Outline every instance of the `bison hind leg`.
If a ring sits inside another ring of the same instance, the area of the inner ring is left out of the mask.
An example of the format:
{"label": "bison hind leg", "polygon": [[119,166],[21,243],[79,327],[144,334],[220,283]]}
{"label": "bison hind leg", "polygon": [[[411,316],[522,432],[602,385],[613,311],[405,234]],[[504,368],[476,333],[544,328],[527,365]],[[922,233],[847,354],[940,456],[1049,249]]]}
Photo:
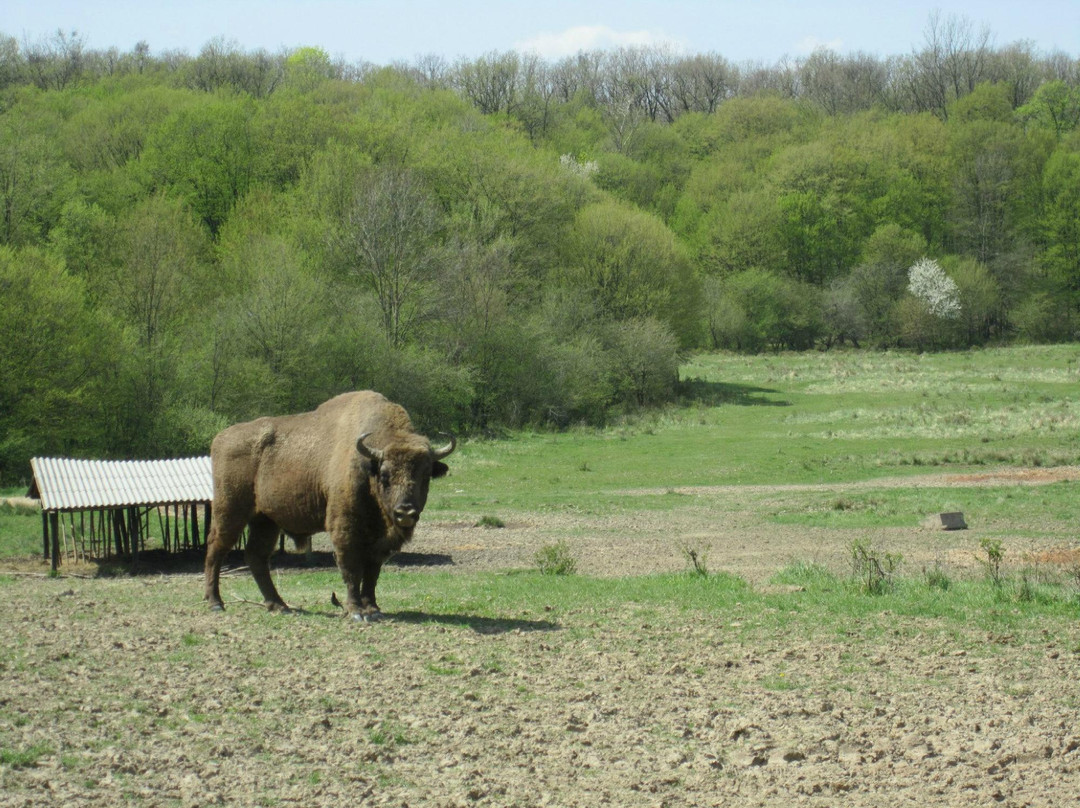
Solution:
{"label": "bison hind leg", "polygon": [[272,554],[280,532],[276,523],[266,517],[258,516],[249,523],[249,530],[245,553],[245,558],[263,597],[264,605],[271,611],[291,612],[291,610],[281,597],[277,590],[270,573],[269,561]]}
{"label": "bison hind leg", "polygon": [[[236,545],[244,526],[244,521],[229,520],[226,516],[214,517],[207,543],[207,550],[204,569],[204,600],[208,601],[212,611],[224,612],[224,605],[220,594],[219,581],[222,564],[230,551]],[[215,514],[220,514],[225,510],[220,507],[215,507]]]}

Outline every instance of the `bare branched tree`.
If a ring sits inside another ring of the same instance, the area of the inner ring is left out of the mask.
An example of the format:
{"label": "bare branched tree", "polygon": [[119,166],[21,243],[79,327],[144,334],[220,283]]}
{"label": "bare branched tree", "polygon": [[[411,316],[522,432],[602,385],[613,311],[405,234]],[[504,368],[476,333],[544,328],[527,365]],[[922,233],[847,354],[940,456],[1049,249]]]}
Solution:
{"label": "bare branched tree", "polygon": [[84,38],[75,30],[68,33],[59,28],[54,35],[49,38],[36,43],[24,43],[24,48],[27,71],[34,84],[41,90],[62,90],[76,83],[83,71],[85,58]]}
{"label": "bare branched tree", "polygon": [[351,205],[346,212],[341,241],[350,271],[371,288],[381,309],[383,330],[389,345],[402,347],[414,333],[425,311],[425,293],[440,263],[441,252],[437,239],[441,226],[440,214],[418,175],[398,167],[384,167],[376,170],[359,182]]}

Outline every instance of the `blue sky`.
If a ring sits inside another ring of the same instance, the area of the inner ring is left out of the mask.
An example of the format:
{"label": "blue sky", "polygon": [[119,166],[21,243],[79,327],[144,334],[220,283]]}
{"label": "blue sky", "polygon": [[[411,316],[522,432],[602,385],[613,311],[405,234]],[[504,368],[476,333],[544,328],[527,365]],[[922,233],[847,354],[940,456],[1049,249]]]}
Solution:
{"label": "blue sky", "polygon": [[349,62],[367,61],[379,64],[411,60],[422,54],[439,54],[451,60],[496,51],[534,51],[551,60],[584,49],[667,43],[688,53],[716,52],[732,61],[773,63],[784,56],[799,57],[822,45],[843,53],[859,51],[884,56],[908,53],[922,44],[932,12],[969,20],[976,31],[988,26],[996,47],[1027,39],[1041,52],[1059,50],[1080,57],[1080,0],[969,0],[962,2],[859,0],[826,3],[785,0],[601,0],[510,2],[499,0],[440,1],[436,0],[186,0],[180,3],[139,0],[4,0],[0,13],[0,31],[23,42],[36,42],[59,30],[80,32],[89,48],[129,50],[142,39],[155,54],[176,49],[195,55],[211,39],[221,36],[246,50],[265,49],[271,52],[301,46],[316,46]]}

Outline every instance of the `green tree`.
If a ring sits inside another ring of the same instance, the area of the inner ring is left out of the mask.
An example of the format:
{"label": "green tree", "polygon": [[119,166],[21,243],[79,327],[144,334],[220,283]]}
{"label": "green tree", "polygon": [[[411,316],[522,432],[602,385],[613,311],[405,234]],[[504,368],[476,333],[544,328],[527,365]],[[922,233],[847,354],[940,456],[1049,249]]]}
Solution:
{"label": "green tree", "polygon": [[246,259],[259,268],[257,281],[234,300],[228,310],[235,321],[235,345],[240,355],[264,369],[259,375],[268,380],[269,385],[259,392],[260,409],[267,412],[290,412],[311,409],[335,391],[332,380],[327,378],[322,351],[331,322],[328,316],[330,291],[304,270],[302,254],[280,237],[264,236],[250,243],[245,255]]}
{"label": "green tree", "polygon": [[1038,87],[1030,101],[1015,111],[1019,119],[1030,125],[1041,127],[1053,132],[1056,137],[1060,138],[1080,127],[1080,87],[1070,85],[1060,79],[1045,82]]}
{"label": "green tree", "polygon": [[200,315],[197,307],[213,295],[207,284],[205,235],[180,202],[160,195],[152,197],[131,211],[120,232],[120,263],[108,304],[125,329],[126,348],[118,359],[120,366],[116,387],[122,406],[116,407],[112,438],[123,451],[142,456],[168,454],[170,448],[161,440],[167,429],[166,412],[173,401],[184,396],[176,370],[183,351],[184,324]]}
{"label": "green tree", "polygon": [[747,190],[735,192],[724,204],[719,204],[700,218],[698,237],[694,239],[700,244],[700,260],[705,273],[724,276],[754,268],[780,272],[787,268],[787,259],[782,231],[782,222],[774,189],[758,186]]}
{"label": "green tree", "polygon": [[802,350],[812,347],[824,330],[820,294],[810,285],[760,269],[750,269],[733,275],[724,280],[719,295],[713,300],[728,322],[717,331],[723,340],[733,342],[724,347],[735,347],[741,350],[759,351],[767,347],[777,351],[783,348]]}
{"label": "green tree", "polygon": [[323,82],[336,77],[337,72],[327,52],[321,48],[308,46],[295,49],[287,57],[285,61],[285,78],[286,86],[300,92],[309,92]]}
{"label": "green tree", "polygon": [[62,261],[38,248],[14,248],[0,245],[0,479],[9,484],[28,477],[30,456],[51,454],[84,455],[105,450],[101,411],[105,360],[115,349],[111,325],[86,307],[83,282],[64,271]]}
{"label": "green tree", "polygon": [[48,115],[39,113],[36,109],[20,109],[0,114],[0,243],[16,246],[40,243],[59,214],[63,202],[71,190],[73,177],[58,148],[56,141],[49,136],[48,129],[58,123]]}
{"label": "green tree", "polygon": [[119,260],[119,225],[113,217],[96,204],[88,204],[78,197],[73,197],[63,206],[57,226],[50,232],[49,239],[51,245],[64,259],[67,268],[70,273],[83,279],[88,299],[91,305],[97,306],[112,292],[115,286]]}
{"label": "green tree", "polygon": [[599,312],[610,319],[619,320],[652,316],[667,324],[684,345],[693,343],[696,318],[696,287],[689,258],[670,230],[656,217],[614,202],[604,202],[588,206],[581,210],[567,239],[564,272],[565,280],[594,299]]}
{"label": "green tree", "polygon": [[1080,136],[1074,136],[1062,143],[1047,162],[1043,176],[1045,205],[1042,221],[1042,241],[1044,245],[1044,259],[1050,274],[1065,291],[1074,307],[1080,307]]}
{"label": "green tree", "polygon": [[967,345],[982,345],[991,339],[1001,322],[1002,295],[998,283],[986,267],[974,259],[969,257],[941,261],[942,265],[951,279],[955,282],[960,306],[959,325]]}
{"label": "green tree", "polygon": [[256,108],[255,102],[245,97],[206,96],[173,112],[150,136],[142,160],[152,188],[178,194],[202,220],[212,234],[216,234],[227,219],[237,201],[251,188],[258,178],[259,144],[254,137],[252,121]]}
{"label": "green tree", "polygon": [[846,282],[857,300],[861,310],[861,320],[865,325],[868,335],[881,343],[888,343],[895,335],[893,316],[896,303],[905,295],[907,284],[907,270],[926,250],[926,241],[918,234],[894,224],[880,226],[866,243],[860,263],[854,268]]}

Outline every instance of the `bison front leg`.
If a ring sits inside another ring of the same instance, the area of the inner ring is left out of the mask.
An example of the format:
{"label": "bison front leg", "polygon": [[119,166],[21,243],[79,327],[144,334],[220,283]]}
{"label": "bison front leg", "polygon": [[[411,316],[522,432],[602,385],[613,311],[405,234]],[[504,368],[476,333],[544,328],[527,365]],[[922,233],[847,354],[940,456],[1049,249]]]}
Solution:
{"label": "bison front leg", "polygon": [[382,566],[381,562],[367,557],[347,541],[339,541],[334,538],[335,558],[346,589],[345,609],[352,618],[359,620],[369,620],[380,619],[382,615],[375,598],[375,589]]}
{"label": "bison front leg", "polygon": [[375,593],[376,585],[381,571],[382,561],[370,561],[365,563],[363,569],[359,600],[361,608],[360,613],[362,619],[378,619],[383,616],[376,602]]}

